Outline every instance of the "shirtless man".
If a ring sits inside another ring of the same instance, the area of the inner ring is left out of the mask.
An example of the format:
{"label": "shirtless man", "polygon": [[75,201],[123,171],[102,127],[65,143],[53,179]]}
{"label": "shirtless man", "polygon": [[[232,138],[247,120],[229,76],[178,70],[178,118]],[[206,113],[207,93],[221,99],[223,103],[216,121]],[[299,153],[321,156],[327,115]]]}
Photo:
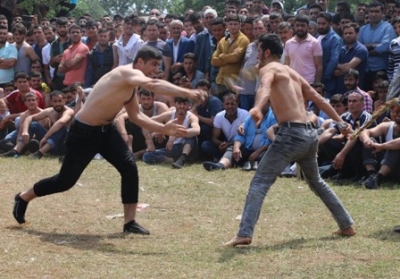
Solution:
{"label": "shirtless man", "polygon": [[226,246],[249,245],[252,241],[254,228],[259,216],[264,199],[269,189],[279,175],[290,162],[296,161],[302,169],[306,180],[310,187],[320,198],[331,212],[340,228],[334,234],[345,236],[353,236],[355,232],[352,227],[354,222],[335,194],[319,175],[316,157],[317,147],[317,132],[311,123],[307,122],[307,116],[304,104],[304,99],[311,100],[329,116],[338,122],[344,122],[323,97],[318,94],[300,75],[290,68],[281,64],[280,59],[283,51],[281,41],[277,35],[270,34],[259,37],[258,50],[258,58],[260,62],[260,86],[257,92],[255,107],[249,112],[257,124],[263,117],[261,108],[269,102],[273,108],[279,126],[279,130],[274,141],[268,149],[259,166],[251,182],[243,212],[240,227],[237,235],[224,245]]}
{"label": "shirtless man", "polygon": [[[59,174],[42,180],[27,190],[16,195],[13,213],[14,218],[21,224],[25,222],[25,214],[28,204],[32,199],[68,190],[74,185],[86,167],[98,152],[121,173],[121,193],[124,210],[124,224],[123,231],[128,233],[151,234],[148,230],[139,225],[135,220],[136,211],[138,200],[138,170],[132,154],[119,133],[113,124],[114,118],[125,107],[131,121],[143,128],[174,136],[186,136],[186,128],[176,124],[176,120],[172,120],[164,124],[152,120],[140,111],[135,93],[139,86],[159,94],[166,94],[180,96],[200,101],[204,93],[199,90],[193,90],[177,87],[163,80],[156,80],[146,77],[157,72],[161,62],[161,54],[155,49],[151,47],[143,47],[138,52],[132,65],[120,66],[103,76],[95,85],[84,105],[76,115],[68,134],[66,142],[67,151]],[[112,87],[113,91],[105,90]]]}

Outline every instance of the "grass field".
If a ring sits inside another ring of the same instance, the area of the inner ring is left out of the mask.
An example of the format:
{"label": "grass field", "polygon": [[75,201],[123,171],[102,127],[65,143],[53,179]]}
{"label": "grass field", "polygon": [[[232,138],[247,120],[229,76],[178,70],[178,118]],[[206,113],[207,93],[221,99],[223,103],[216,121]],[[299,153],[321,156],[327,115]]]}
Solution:
{"label": "grass field", "polygon": [[400,225],[399,186],[385,187],[375,191],[369,191],[358,185],[332,186],[355,220],[357,235],[351,238],[334,237],[330,233],[337,229],[335,222],[319,199],[310,191],[305,183],[296,179],[279,178],[269,193],[257,225],[252,245],[247,247],[224,248],[220,245],[235,235],[239,222],[237,218],[241,213],[250,180],[254,173],[246,173],[236,169],[216,172],[206,172],[201,165],[193,165],[181,170],[173,170],[168,166],[149,166],[139,163],[140,183],[140,202],[150,206],[138,213],[137,221],[152,232],[150,236],[128,235],[122,233],[123,220],[120,216],[110,220],[109,216],[121,214],[119,174],[105,161],[93,161],[83,174],[76,186],[67,192],[37,199],[29,205],[26,217],[28,224],[19,227],[11,215],[14,194],[31,186],[39,179],[56,173],[60,167],[56,159],[45,159],[34,161],[25,158],[13,159],[0,159],[1,171],[0,221],[1,225],[0,242],[0,278],[218,278],[400,278],[400,235],[392,232],[393,226]]}

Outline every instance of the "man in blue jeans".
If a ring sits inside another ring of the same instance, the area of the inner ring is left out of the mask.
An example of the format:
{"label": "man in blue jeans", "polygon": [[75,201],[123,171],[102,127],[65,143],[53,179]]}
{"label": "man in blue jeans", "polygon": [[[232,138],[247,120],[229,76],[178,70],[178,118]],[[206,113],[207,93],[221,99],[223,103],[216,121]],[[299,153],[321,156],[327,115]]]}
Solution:
{"label": "man in blue jeans", "polygon": [[278,36],[273,34],[259,36],[258,51],[258,58],[260,62],[260,86],[257,92],[255,107],[249,112],[257,124],[261,121],[263,117],[261,109],[269,102],[273,108],[279,126],[279,130],[274,141],[271,145],[262,159],[250,185],[243,212],[239,230],[236,236],[226,243],[225,246],[249,245],[252,241],[254,228],[259,217],[264,199],[269,189],[279,175],[290,162],[296,161],[303,170],[306,181],[311,189],[324,203],[330,211],[340,228],[333,234],[345,236],[353,236],[355,232],[352,227],[354,222],[338,198],[328,185],[321,178],[318,171],[316,154],[318,145],[317,132],[313,125],[308,122],[304,104],[304,100],[311,100],[334,120],[340,123],[344,122],[323,97],[318,94],[298,73],[288,67],[281,64],[280,59],[283,51],[281,42]]}
{"label": "man in blue jeans", "polygon": [[[13,215],[17,222],[21,224],[25,222],[25,213],[29,202],[36,198],[69,190],[76,182],[86,167],[98,152],[121,173],[121,196],[124,209],[124,224],[123,231],[128,233],[151,234],[148,230],[138,224],[135,219],[138,197],[138,170],[132,154],[113,123],[116,116],[124,106],[132,122],[147,129],[172,136],[186,136],[186,130],[184,126],[175,124],[176,120],[172,120],[164,124],[152,120],[139,110],[139,105],[135,94],[139,86],[158,94],[164,94],[180,96],[200,101],[205,93],[200,90],[187,89],[175,86],[163,80],[153,79],[146,77],[157,73],[161,60],[161,55],[155,48],[145,46],[138,51],[133,64],[117,67],[98,81],[89,96],[84,105],[76,115],[71,125],[66,141],[66,154],[59,174],[42,180],[37,183],[32,187],[16,195],[14,204]],[[110,87],[114,90],[104,90]]]}

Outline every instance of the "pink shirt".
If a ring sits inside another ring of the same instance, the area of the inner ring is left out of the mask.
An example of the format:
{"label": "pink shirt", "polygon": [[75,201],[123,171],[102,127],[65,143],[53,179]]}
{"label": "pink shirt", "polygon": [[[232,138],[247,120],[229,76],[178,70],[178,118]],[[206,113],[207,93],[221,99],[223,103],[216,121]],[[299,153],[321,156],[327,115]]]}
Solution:
{"label": "pink shirt", "polygon": [[290,67],[296,71],[304,78],[310,83],[315,82],[316,68],[314,60],[314,57],[323,56],[322,48],[320,42],[315,38],[312,35],[308,34],[307,38],[301,42],[296,41],[296,36],[288,40],[285,45],[284,51],[284,55],[290,59]]}
{"label": "pink shirt", "polygon": [[69,46],[63,53],[63,55],[62,62],[67,61],[79,55],[80,56],[84,57],[84,58],[81,63],[80,66],[65,73],[64,84],[65,85],[69,86],[77,82],[84,84],[85,82],[85,75],[87,67],[87,56],[89,52],[89,48],[83,43],[81,42],[77,44]]}

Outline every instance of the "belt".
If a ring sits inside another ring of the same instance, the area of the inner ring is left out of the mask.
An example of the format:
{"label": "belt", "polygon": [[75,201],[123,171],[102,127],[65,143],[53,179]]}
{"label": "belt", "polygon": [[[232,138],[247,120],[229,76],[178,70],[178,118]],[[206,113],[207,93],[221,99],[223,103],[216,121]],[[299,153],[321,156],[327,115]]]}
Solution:
{"label": "belt", "polygon": [[297,128],[314,129],[315,129],[315,127],[314,123],[309,122],[305,123],[297,122],[284,122],[279,125],[280,127]]}
{"label": "belt", "polygon": [[94,126],[83,123],[78,120],[74,119],[72,123],[72,125],[78,128],[85,129],[83,130],[89,131],[106,132],[113,126],[113,123],[110,123],[106,125]]}

